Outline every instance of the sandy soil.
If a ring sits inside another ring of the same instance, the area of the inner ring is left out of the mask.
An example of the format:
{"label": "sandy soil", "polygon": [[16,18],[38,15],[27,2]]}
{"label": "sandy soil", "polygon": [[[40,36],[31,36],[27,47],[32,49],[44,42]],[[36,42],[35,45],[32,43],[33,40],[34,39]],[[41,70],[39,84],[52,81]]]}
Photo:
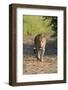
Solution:
{"label": "sandy soil", "polygon": [[23,54],[24,57],[23,60],[23,74],[42,74],[46,73],[44,74],[49,73],[57,73],[57,49],[56,46],[57,48],[56,44],[57,44],[55,39],[53,38],[51,39],[50,37],[47,42],[44,58],[44,61],[42,62],[38,60],[37,60],[36,56],[33,51],[33,45],[34,41],[33,43],[34,39],[34,36],[27,36],[29,37],[24,37],[24,42],[23,49],[24,47],[23,52],[24,56]]}

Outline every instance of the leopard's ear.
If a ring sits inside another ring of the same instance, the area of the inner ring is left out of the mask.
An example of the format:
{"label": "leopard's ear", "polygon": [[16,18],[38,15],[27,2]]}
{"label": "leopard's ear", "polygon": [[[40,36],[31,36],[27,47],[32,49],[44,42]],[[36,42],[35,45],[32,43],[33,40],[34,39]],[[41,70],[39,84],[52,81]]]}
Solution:
{"label": "leopard's ear", "polygon": [[47,40],[49,38],[50,34],[51,33],[44,33],[44,36]]}

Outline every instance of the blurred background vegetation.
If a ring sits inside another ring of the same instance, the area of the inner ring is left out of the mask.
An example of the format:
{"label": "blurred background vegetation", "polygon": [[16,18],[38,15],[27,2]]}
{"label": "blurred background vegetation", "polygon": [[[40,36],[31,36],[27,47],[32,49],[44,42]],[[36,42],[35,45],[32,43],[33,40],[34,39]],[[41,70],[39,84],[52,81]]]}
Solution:
{"label": "blurred background vegetation", "polygon": [[27,35],[25,36],[30,35],[35,35],[41,33],[53,33],[53,36],[57,36],[57,17],[55,16],[36,16],[28,15],[24,15],[23,18],[23,24],[24,28],[23,32],[24,30],[24,35]]}

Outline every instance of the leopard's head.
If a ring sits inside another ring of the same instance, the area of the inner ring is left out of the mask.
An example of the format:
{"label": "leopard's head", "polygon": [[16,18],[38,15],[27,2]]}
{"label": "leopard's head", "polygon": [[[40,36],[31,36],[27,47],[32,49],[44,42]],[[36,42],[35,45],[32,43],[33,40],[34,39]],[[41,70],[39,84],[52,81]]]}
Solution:
{"label": "leopard's head", "polygon": [[46,43],[46,39],[45,34],[40,34],[39,41],[40,49],[44,47],[45,47]]}

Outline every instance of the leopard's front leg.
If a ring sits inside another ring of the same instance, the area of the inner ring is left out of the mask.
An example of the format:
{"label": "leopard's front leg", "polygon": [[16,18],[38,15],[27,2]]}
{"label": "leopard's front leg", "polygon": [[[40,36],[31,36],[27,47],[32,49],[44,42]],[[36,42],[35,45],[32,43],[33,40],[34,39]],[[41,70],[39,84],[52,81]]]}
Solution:
{"label": "leopard's front leg", "polygon": [[42,48],[41,51],[40,60],[43,61],[44,54],[45,52],[45,48]]}

